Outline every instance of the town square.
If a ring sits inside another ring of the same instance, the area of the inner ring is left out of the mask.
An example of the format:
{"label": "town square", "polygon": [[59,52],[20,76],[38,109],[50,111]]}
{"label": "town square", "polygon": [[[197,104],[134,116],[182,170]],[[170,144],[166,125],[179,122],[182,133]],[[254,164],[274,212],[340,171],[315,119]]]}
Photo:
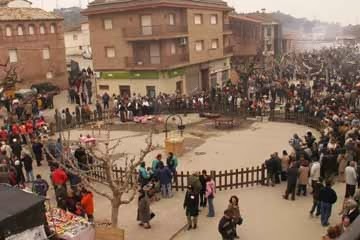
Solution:
{"label": "town square", "polygon": [[[360,198],[360,26],[357,22],[359,3],[352,0],[345,6],[335,2],[300,6],[300,1],[285,3],[275,0],[269,3],[259,0],[249,3],[227,0],[106,0],[84,1],[0,0],[0,240],[148,240],[236,239],[317,240],[355,240],[360,238],[359,202]],[[332,12],[330,18],[324,11]]]}

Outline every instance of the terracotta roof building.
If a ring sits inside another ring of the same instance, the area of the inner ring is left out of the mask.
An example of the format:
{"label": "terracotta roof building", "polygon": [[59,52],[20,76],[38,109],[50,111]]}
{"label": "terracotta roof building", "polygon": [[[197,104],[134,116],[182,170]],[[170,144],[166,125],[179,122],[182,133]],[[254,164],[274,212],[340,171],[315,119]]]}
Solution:
{"label": "terracotta roof building", "polygon": [[[13,5],[6,5],[6,7],[0,7],[0,65],[6,64],[15,66],[18,79],[22,80],[21,88],[28,87],[34,83],[48,81],[53,82],[61,87],[65,87],[67,83],[64,40],[63,33],[62,18],[52,13],[36,8],[26,7],[27,1],[20,0],[8,1],[0,0],[4,4],[8,4],[12,3]],[[0,80],[4,78],[5,69],[0,67]]]}

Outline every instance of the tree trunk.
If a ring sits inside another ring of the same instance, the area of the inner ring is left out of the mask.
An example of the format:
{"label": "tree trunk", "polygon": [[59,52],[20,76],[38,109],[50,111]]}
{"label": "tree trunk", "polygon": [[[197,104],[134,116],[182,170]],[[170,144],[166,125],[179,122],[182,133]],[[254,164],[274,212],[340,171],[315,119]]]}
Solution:
{"label": "tree trunk", "polygon": [[111,214],[111,219],[112,227],[117,228],[118,222],[118,216],[120,204],[120,201],[116,199],[115,198],[112,202],[111,200],[111,207],[112,205]]}

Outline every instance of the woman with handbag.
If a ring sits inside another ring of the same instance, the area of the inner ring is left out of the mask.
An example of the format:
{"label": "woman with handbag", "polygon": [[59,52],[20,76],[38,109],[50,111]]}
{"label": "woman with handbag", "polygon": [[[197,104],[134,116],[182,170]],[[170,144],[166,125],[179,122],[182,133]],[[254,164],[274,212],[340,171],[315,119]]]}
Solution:
{"label": "woman with handbag", "polygon": [[211,176],[208,176],[206,184],[206,196],[208,204],[208,213],[207,217],[214,217],[215,215],[215,211],[213,201],[215,197],[215,183]]}
{"label": "woman with handbag", "polygon": [[232,196],[229,201],[229,203],[228,210],[231,211],[232,214],[231,214],[233,218],[234,224],[235,239],[239,239],[239,237],[236,232],[236,225],[241,225],[243,221],[242,217],[241,216],[238,204],[239,200],[237,196]]}

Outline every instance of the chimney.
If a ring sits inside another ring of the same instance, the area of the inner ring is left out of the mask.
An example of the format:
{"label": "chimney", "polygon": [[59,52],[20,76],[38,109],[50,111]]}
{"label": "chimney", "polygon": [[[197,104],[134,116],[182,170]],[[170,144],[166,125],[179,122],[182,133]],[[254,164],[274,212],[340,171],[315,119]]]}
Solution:
{"label": "chimney", "polygon": [[264,15],[266,12],[266,8],[262,8],[261,11]]}

